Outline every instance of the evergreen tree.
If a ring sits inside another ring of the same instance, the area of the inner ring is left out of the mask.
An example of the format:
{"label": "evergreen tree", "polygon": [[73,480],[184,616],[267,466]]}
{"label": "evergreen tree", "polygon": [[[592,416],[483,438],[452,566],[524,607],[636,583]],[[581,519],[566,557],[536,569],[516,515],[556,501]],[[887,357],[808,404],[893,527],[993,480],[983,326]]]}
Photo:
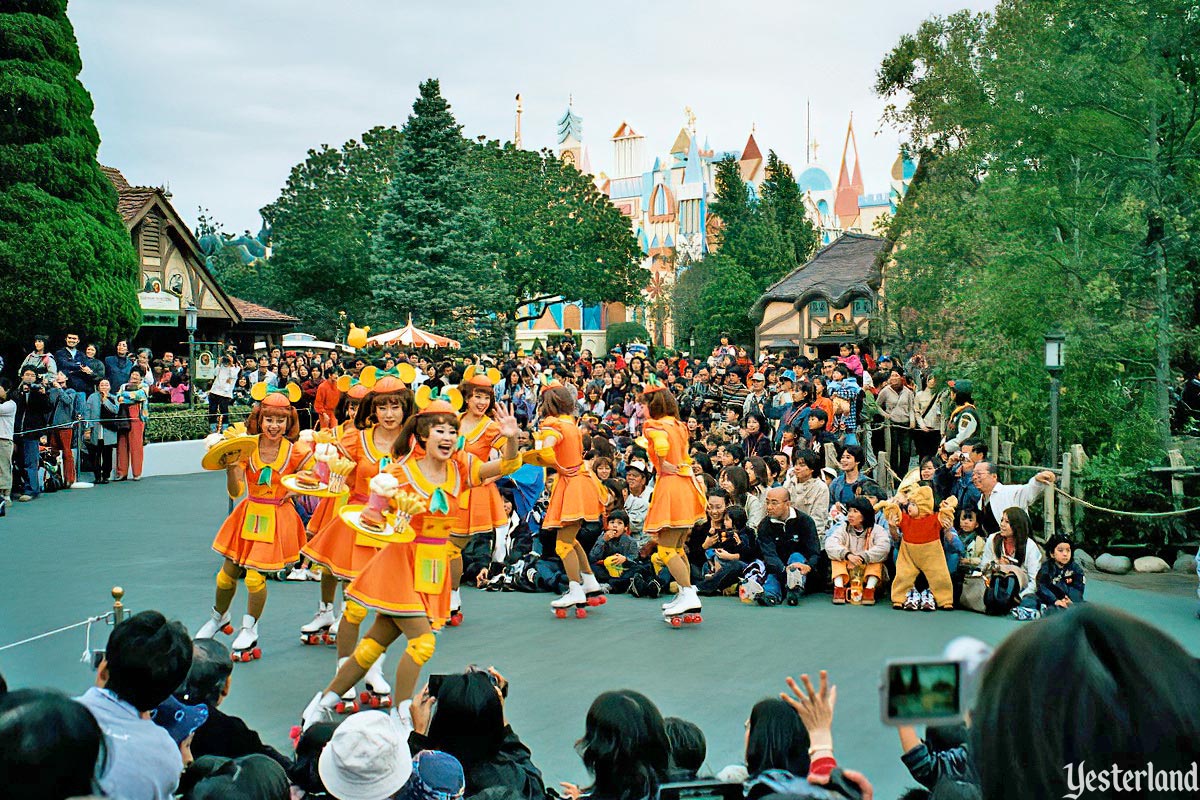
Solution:
{"label": "evergreen tree", "polygon": [[761,187],[761,202],[769,221],[779,230],[783,238],[791,247],[793,262],[787,265],[780,277],[796,267],[807,262],[816,250],[819,242],[819,234],[806,214],[800,189],[790,166],[770,150],[768,155],[766,177]]}
{"label": "evergreen tree", "polygon": [[373,241],[370,287],[374,295],[373,310],[379,324],[403,324],[411,313],[416,323],[430,325],[436,332],[459,338],[466,336],[495,308],[505,292],[503,275],[486,247],[490,233],[486,212],[477,204],[466,158],[468,147],[435,78],[421,83],[420,92],[403,130],[404,140],[399,150],[393,178],[383,199],[377,235]]}
{"label": "evergreen tree", "polygon": [[134,334],[140,323],[137,258],[127,231],[116,210],[117,194],[96,163],[99,135],[92,119],[93,101],[77,78],[82,66],[76,40],[66,14],[66,0],[7,0],[0,11],[0,276],[0,347],[27,346],[35,329],[55,333],[69,327],[103,343]]}

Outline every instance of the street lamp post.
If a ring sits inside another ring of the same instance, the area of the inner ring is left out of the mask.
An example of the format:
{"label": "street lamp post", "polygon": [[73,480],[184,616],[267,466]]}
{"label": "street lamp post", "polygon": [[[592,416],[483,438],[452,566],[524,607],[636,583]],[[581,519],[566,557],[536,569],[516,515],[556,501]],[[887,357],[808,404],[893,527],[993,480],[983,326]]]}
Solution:
{"label": "street lamp post", "polygon": [[1058,406],[1060,391],[1060,376],[1064,365],[1065,341],[1066,335],[1056,326],[1044,335],[1044,355],[1045,367],[1050,376],[1050,443],[1049,447],[1050,467],[1053,469],[1059,458],[1059,431]]}
{"label": "street lamp post", "polygon": [[194,408],[196,371],[195,354],[195,334],[197,327],[197,307],[190,301],[185,311],[185,323],[188,336],[188,403],[189,409]]}
{"label": "street lamp post", "polygon": [[694,327],[689,334],[689,353],[694,359],[695,355],[696,341]]}

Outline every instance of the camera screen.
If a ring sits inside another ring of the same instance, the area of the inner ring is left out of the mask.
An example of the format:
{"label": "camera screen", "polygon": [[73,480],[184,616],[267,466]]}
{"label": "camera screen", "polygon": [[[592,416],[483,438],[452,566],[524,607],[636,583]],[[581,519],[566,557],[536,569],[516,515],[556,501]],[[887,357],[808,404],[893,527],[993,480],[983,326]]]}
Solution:
{"label": "camera screen", "polygon": [[927,662],[917,663],[888,664],[887,691],[888,718],[899,720],[957,716],[960,712],[959,703],[960,665],[956,662]]}

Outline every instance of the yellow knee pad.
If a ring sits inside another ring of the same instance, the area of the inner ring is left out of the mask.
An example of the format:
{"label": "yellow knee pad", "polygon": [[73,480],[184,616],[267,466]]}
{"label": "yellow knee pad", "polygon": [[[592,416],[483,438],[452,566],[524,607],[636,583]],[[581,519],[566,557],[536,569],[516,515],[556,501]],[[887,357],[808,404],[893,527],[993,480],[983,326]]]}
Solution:
{"label": "yellow knee pad", "polygon": [[219,570],[216,576],[216,586],[218,590],[227,591],[234,589],[236,586],[236,580],[228,575],[224,570]]}
{"label": "yellow knee pad", "polygon": [[368,611],[364,606],[352,601],[347,601],[344,606],[343,611],[343,619],[352,624],[356,625],[361,624],[367,615]]}
{"label": "yellow knee pad", "polygon": [[446,543],[448,560],[452,561],[456,559],[461,559],[462,553],[463,551],[461,547],[456,544],[451,540]]}
{"label": "yellow knee pad", "polygon": [[684,557],[685,552],[683,548],[675,547],[668,547],[659,545],[656,550],[664,565],[668,563],[676,557]]}
{"label": "yellow knee pad", "polygon": [[266,586],[266,579],[261,573],[253,569],[247,569],[244,582],[248,591],[252,593],[256,593],[264,590]]}
{"label": "yellow knee pad", "polygon": [[358,644],[353,652],[353,656],[356,662],[364,669],[369,669],[384,653],[386,648],[378,642],[370,638],[363,638]]}
{"label": "yellow knee pad", "polygon": [[424,665],[432,656],[435,650],[436,644],[436,638],[433,633],[426,633],[411,639],[406,647],[405,652],[419,666]]}
{"label": "yellow knee pad", "polygon": [[555,549],[556,554],[562,559],[565,559],[567,556],[575,551],[575,542],[565,542],[560,540],[556,540]]}

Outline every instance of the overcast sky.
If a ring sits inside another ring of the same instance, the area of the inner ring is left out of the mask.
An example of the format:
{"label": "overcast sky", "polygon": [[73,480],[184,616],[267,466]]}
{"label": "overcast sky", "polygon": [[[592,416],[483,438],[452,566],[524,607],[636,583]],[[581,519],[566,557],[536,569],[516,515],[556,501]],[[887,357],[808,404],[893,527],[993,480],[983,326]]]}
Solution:
{"label": "overcast sky", "polygon": [[94,99],[102,163],[120,168],[132,184],[170,185],[176,208],[191,225],[202,204],[230,231],[259,228],[258,209],[276,198],[292,166],[322,142],[336,146],[377,124],[404,125],[420,80],[436,76],[467,136],[512,139],[515,93],[524,95],[523,136],[527,149],[555,145],[556,122],[572,94],[595,169],[611,168],[611,136],[624,119],[646,136],[647,159],[667,151],[691,106],[699,133],[717,150],[741,150],[753,125],[764,156],[770,147],[798,170],[805,160],[805,102],[811,98],[813,135],[819,142],[818,160],[835,174],[850,113],[854,118],[867,192],[885,191],[899,141],[896,132],[881,128],[882,101],[871,92],[877,65],[899,37],[930,15],[994,5],[986,0],[687,0],[589,0],[555,3],[532,0],[340,0],[191,0],[71,0],[69,11],[83,55],[82,80]]}

